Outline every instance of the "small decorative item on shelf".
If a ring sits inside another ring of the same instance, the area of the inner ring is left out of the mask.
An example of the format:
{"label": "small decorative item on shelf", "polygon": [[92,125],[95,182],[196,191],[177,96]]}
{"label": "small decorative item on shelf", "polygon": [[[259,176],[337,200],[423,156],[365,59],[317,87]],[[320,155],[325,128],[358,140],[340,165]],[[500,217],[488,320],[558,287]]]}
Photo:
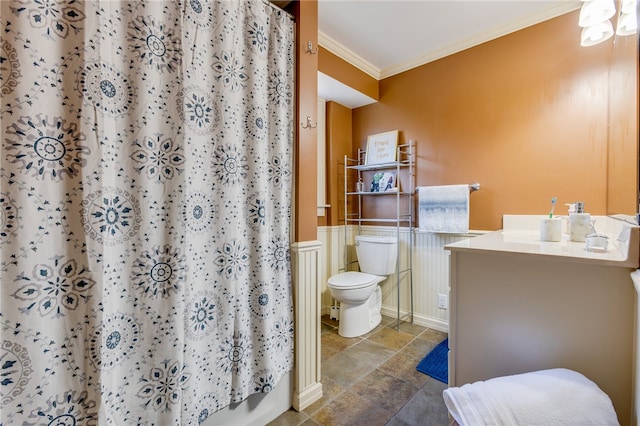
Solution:
{"label": "small decorative item on shelf", "polygon": [[359,192],[364,192],[365,184],[361,177],[358,182],[356,184],[356,192],[361,193]]}
{"label": "small decorative item on shelf", "polygon": [[378,172],[373,175],[372,180],[370,192],[392,192],[398,190],[397,183],[397,176],[396,172]]}
{"label": "small decorative item on shelf", "polygon": [[396,161],[396,155],[398,139],[398,130],[396,130],[378,134],[370,135],[367,140],[367,145],[365,165],[371,165],[388,163]]}

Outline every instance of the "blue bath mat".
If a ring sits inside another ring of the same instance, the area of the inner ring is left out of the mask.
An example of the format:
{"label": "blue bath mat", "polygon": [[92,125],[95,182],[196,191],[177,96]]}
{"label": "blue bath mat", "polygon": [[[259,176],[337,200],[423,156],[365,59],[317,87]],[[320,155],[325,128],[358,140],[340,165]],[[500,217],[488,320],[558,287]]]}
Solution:
{"label": "blue bath mat", "polygon": [[448,338],[439,344],[422,359],[415,369],[434,378],[444,383],[448,383]]}

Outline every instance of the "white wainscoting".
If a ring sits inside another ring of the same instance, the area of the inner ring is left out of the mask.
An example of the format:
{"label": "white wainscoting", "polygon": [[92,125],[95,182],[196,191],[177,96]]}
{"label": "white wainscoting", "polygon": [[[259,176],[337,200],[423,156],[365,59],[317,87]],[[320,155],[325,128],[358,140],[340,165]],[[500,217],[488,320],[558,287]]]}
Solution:
{"label": "white wainscoting", "polygon": [[295,410],[301,411],[322,397],[320,335],[321,330],[320,325],[320,285],[318,281],[318,268],[322,242],[318,241],[294,242],[291,247],[292,277],[294,301],[295,335],[295,362],[292,405]]}
{"label": "white wainscoting", "polygon": [[[438,294],[449,294],[449,252],[442,248],[448,244],[479,235],[482,231],[465,234],[434,234],[417,231],[413,236],[412,268],[413,280],[414,323],[442,331],[448,331],[448,309],[438,308]],[[332,226],[334,227],[318,227],[318,240],[322,242],[322,249],[319,255],[319,283],[321,287],[321,298],[322,314],[329,314],[331,306],[334,302],[326,283],[330,276],[345,270],[345,231],[349,242],[348,252],[351,260],[356,258],[353,250],[353,239],[357,231],[357,227]],[[395,273],[382,283],[382,314],[396,318],[398,305],[396,289],[397,279]],[[409,279],[408,274],[401,274],[400,289],[400,311],[402,317],[410,311]],[[400,228],[400,269],[408,268],[408,252],[410,245],[410,236],[408,228]],[[374,226],[362,226],[362,235],[396,236],[398,230],[394,227]]]}

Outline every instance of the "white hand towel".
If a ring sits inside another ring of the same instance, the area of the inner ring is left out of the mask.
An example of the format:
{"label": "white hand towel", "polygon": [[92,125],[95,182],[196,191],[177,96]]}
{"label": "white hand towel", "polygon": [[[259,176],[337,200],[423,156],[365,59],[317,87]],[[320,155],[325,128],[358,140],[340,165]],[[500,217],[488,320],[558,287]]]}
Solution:
{"label": "white hand towel", "polygon": [[452,416],[460,426],[519,425],[555,425],[596,426],[619,425],[616,414],[610,399],[596,384],[581,374],[569,369],[558,368],[496,378],[464,385],[460,387],[451,387],[443,392],[445,403]]}
{"label": "white hand towel", "polygon": [[419,205],[419,229],[423,231],[437,233],[466,233],[469,229],[469,185],[445,185],[443,186],[432,186],[420,187],[418,191]]}

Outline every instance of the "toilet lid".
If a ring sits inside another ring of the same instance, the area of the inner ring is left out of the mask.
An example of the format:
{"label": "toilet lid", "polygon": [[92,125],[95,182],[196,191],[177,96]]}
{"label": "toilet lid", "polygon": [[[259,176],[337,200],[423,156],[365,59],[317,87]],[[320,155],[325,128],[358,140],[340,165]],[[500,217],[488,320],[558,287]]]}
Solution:
{"label": "toilet lid", "polygon": [[328,285],[335,288],[344,289],[356,289],[369,286],[373,283],[381,281],[380,277],[376,275],[360,272],[350,271],[331,276],[328,280]]}

